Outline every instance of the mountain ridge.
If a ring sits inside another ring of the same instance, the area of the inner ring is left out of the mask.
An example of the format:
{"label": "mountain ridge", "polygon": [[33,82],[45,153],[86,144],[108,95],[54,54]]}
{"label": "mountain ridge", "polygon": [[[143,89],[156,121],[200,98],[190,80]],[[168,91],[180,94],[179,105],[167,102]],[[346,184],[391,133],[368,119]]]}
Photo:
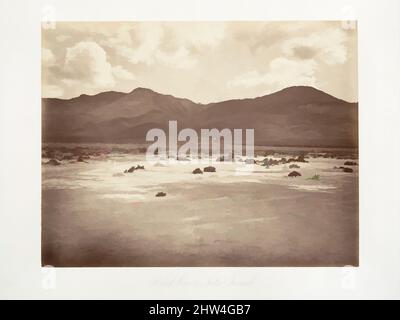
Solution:
{"label": "mountain ridge", "polygon": [[344,101],[313,87],[297,86],[283,89],[274,93],[254,98],[236,99],[206,104],[196,103],[187,99],[159,93],[147,88],[136,88],[128,93],[109,91],[90,96],[84,95],[66,100],[54,98],[42,98],[43,142],[118,142],[122,143],[126,141],[145,142],[146,130],[156,127],[164,130],[168,128],[168,120],[177,120],[179,128],[192,128],[198,131],[202,128],[255,129],[256,143],[272,145],[290,145],[315,146],[334,145],[339,147],[358,146],[358,104]]}

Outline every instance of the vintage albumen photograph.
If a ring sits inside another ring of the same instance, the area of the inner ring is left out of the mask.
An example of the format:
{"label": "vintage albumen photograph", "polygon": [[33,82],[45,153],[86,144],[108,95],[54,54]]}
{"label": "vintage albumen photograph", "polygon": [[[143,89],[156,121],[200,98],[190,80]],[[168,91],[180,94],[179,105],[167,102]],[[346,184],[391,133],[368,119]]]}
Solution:
{"label": "vintage albumen photograph", "polygon": [[359,223],[358,82],[357,23],[353,21],[274,21],[98,22],[60,22],[42,26],[42,265],[58,267],[339,267],[359,265]]}

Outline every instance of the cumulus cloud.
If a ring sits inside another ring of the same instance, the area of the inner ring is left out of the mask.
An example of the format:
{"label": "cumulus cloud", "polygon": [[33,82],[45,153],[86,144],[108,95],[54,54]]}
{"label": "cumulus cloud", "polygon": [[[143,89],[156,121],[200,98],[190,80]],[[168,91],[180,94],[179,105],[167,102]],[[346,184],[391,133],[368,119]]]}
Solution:
{"label": "cumulus cloud", "polygon": [[292,54],[296,57],[300,59],[305,59],[303,60],[311,59],[315,57],[318,51],[313,48],[305,46],[298,46],[291,49],[293,50]]}
{"label": "cumulus cloud", "polygon": [[123,67],[119,65],[114,67],[113,67],[112,71],[115,78],[123,80],[134,80],[135,78],[135,76],[130,72],[123,68]]}
{"label": "cumulus cloud", "polygon": [[127,92],[138,86],[149,87],[159,92],[168,93],[205,103],[228,99],[261,95],[292,85],[312,85],[346,100],[357,101],[357,32],[338,21],[307,22],[59,22],[56,30],[43,30],[42,42],[43,46],[42,62],[43,96],[70,98],[84,93],[91,94],[112,90]]}
{"label": "cumulus cloud", "polygon": [[67,49],[65,60],[65,71],[68,76],[67,82],[72,82],[77,81],[88,88],[106,88],[113,87],[115,83],[111,64],[107,60],[107,55],[103,48],[94,42],[80,42],[72,47]]}
{"label": "cumulus cloud", "polygon": [[346,32],[339,28],[330,28],[325,30],[312,32],[305,36],[296,36],[282,41],[281,50],[281,56],[272,60],[269,64],[268,71],[264,73],[256,70],[239,75],[227,82],[228,87],[245,87],[249,88],[259,86],[263,86],[268,88],[270,92],[291,86],[299,85],[312,86],[317,86],[316,71],[323,65],[332,66],[345,64],[348,56],[346,41],[347,37]]}
{"label": "cumulus cloud", "polygon": [[278,58],[271,61],[268,73],[261,73],[258,71],[252,71],[236,77],[227,83],[229,87],[243,86],[246,87],[253,87],[263,85],[268,87],[270,92],[285,88],[291,86],[299,85],[316,86],[315,70],[317,65],[315,61],[311,60],[305,61],[298,61],[285,58]]}
{"label": "cumulus cloud", "polygon": [[[319,59],[323,62],[329,65],[344,64],[347,60],[347,47],[345,43],[347,35],[344,30],[337,28],[332,28],[330,29],[316,32],[304,37],[295,37],[284,42],[283,47],[283,52],[287,55],[292,56],[296,56],[300,58],[310,58],[310,55]],[[301,55],[305,53],[305,57]]]}
{"label": "cumulus cloud", "polygon": [[105,41],[107,45],[114,48],[118,54],[134,64],[144,64],[150,66],[158,64],[179,69],[192,69],[197,65],[198,61],[191,49],[203,49],[212,48],[218,45],[222,40],[224,36],[225,28],[223,24],[207,23],[193,23],[190,29],[186,28],[180,23],[170,23],[167,25],[152,22],[139,24],[135,29],[124,26],[119,29],[115,36],[110,38]]}
{"label": "cumulus cloud", "polygon": [[173,50],[166,51],[161,49],[163,38],[166,34],[164,29],[161,25],[145,24],[139,26],[137,31],[137,44],[132,40],[131,30],[121,30],[116,38],[110,40],[117,52],[122,56],[128,59],[128,61],[134,64],[144,64],[150,66],[157,64],[168,66],[180,69],[189,69],[195,66],[197,62],[196,58],[191,57],[189,51],[185,46],[181,45]]}
{"label": "cumulus cloud", "polygon": [[155,62],[156,56],[163,32],[161,26],[156,25],[152,27],[145,27],[148,25],[140,25],[137,30],[138,34],[138,41],[139,45],[136,47],[129,46],[129,44],[122,46],[116,49],[123,55],[128,58],[130,62],[135,63],[143,63],[151,65]]}
{"label": "cumulus cloud", "polygon": [[56,35],[56,40],[59,42],[63,42],[67,40],[71,39],[71,36],[67,35],[58,35],[57,37]]}
{"label": "cumulus cloud", "polygon": [[64,91],[60,86],[56,85],[44,84],[42,87],[42,94],[47,97],[59,97],[63,95]]}
{"label": "cumulus cloud", "polygon": [[177,51],[175,51],[172,53],[166,53],[161,51],[157,52],[156,56],[158,61],[162,62],[165,65],[182,69],[190,69],[196,66],[197,62],[197,59],[193,58],[190,54],[188,49],[184,47],[180,47]]}

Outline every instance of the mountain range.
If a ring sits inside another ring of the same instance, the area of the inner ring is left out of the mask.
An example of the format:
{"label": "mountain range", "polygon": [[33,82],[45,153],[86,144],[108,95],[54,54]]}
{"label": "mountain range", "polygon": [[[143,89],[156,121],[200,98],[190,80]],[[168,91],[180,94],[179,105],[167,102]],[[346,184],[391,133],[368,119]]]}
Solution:
{"label": "mountain range", "polygon": [[113,92],[104,92],[93,96],[85,95],[70,99],[42,98],[42,134],[43,142],[82,142],[127,143],[144,143],[147,131],[154,128],[161,128],[168,132],[168,121],[177,120],[179,129],[192,128],[198,131],[202,129],[255,129],[255,145],[282,146],[347,147],[358,147],[358,103],[350,103],[339,99],[312,87],[299,86],[287,88],[275,93],[251,99],[239,99],[207,104],[201,104],[185,99],[158,93],[146,88],[138,88],[129,93]]}

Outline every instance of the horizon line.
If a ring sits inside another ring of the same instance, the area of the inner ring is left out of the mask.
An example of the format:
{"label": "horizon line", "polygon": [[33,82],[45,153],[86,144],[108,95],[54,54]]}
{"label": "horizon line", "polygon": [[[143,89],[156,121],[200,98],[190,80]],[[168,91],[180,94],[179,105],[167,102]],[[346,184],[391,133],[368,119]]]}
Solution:
{"label": "horizon line", "polygon": [[41,99],[54,99],[59,100],[68,101],[82,97],[82,96],[93,97],[106,93],[111,93],[124,94],[128,95],[138,90],[145,90],[150,91],[157,94],[165,96],[170,96],[177,99],[187,100],[192,102],[192,103],[206,106],[208,105],[231,101],[250,100],[260,98],[276,94],[280,92],[284,91],[288,89],[299,88],[309,88],[321,92],[334,98],[351,104],[359,104],[359,99],[356,101],[349,101],[338,97],[324,91],[318,88],[313,86],[301,85],[297,85],[295,86],[291,86],[263,95],[251,97],[235,98],[230,99],[211,102],[206,103],[193,101],[192,99],[182,97],[178,97],[172,94],[164,93],[159,92],[147,87],[137,87],[128,92],[118,91],[112,90],[104,91],[94,94],[87,94],[83,93],[79,95],[69,98],[45,97],[41,97]]}

